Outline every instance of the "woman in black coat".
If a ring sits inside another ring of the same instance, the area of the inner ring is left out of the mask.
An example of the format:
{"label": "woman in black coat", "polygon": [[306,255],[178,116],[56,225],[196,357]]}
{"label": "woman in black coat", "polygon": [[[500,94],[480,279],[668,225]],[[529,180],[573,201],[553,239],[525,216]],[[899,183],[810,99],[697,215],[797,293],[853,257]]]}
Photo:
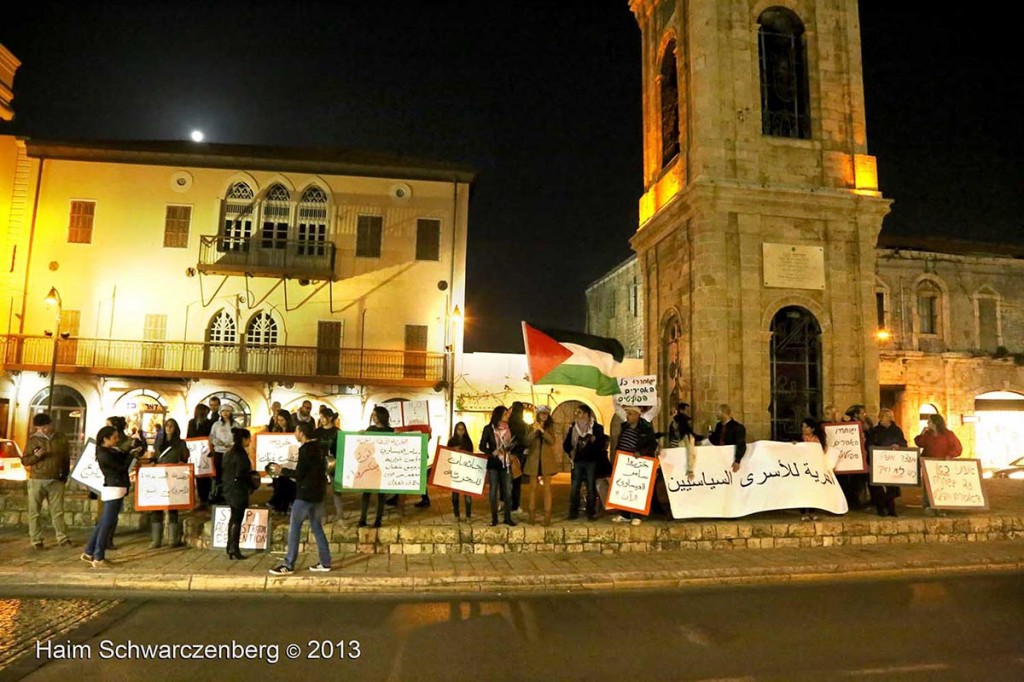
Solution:
{"label": "woman in black coat", "polygon": [[488,456],[487,469],[490,492],[489,497],[492,520],[491,525],[495,527],[498,523],[498,496],[500,492],[504,507],[504,523],[510,526],[518,525],[511,519],[511,458],[516,457],[515,452],[517,444],[515,436],[509,424],[511,411],[500,404],[494,408],[489,424],[484,427],[480,442],[480,451]]}
{"label": "woman in black coat", "polygon": [[[901,429],[893,420],[893,411],[884,407],[879,414],[879,423],[868,430],[866,438],[870,457],[872,448],[887,448],[894,449],[907,447],[907,441]],[[869,491],[872,503],[875,507],[879,516],[897,516],[895,501],[901,493],[899,486],[881,486],[869,485]]]}
{"label": "woman in black coat", "polygon": [[[472,453],[474,449],[472,440],[468,434],[467,428],[464,422],[461,421],[455,424],[453,436],[447,442],[448,448],[468,453]],[[459,499],[460,493],[456,492],[451,492],[452,504],[455,518],[458,522],[460,518]],[[465,509],[465,519],[471,520],[472,498],[469,494],[463,494]]]}
{"label": "woman in black coat", "polygon": [[[171,464],[184,464],[189,462],[189,452],[187,446],[181,436],[180,428],[176,420],[172,418],[167,420],[164,426],[163,437],[159,451],[154,451],[149,460],[154,464],[162,465]],[[181,528],[178,510],[170,510],[166,512],[167,517],[168,543],[172,547],[179,547],[183,545],[181,534]],[[163,540],[164,520],[164,511],[150,512],[151,539],[150,549],[160,548]]]}
{"label": "woman in black coat", "polygon": [[105,560],[105,552],[114,529],[130,484],[130,469],[134,455],[130,452],[122,452],[117,446],[120,436],[118,430],[112,426],[103,426],[96,436],[96,457],[98,465],[104,477],[104,485],[101,491],[102,508],[99,519],[81,557],[95,568],[108,568],[112,565]]}
{"label": "woman in black coat", "polygon": [[251,467],[248,451],[251,441],[251,433],[246,429],[236,427],[231,431],[234,441],[232,446],[224,456],[222,462],[222,471],[223,496],[230,509],[230,513],[226,551],[229,558],[233,560],[242,560],[248,558],[240,553],[240,536],[242,523],[249,500],[250,492],[259,485]]}

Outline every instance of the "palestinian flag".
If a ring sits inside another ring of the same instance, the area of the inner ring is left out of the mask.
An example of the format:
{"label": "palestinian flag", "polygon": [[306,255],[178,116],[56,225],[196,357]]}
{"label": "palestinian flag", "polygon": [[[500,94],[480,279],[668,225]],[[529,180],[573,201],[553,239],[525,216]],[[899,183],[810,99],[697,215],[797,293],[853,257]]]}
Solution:
{"label": "palestinian flag", "polygon": [[619,341],[575,332],[550,329],[539,329],[522,322],[524,342],[532,384],[555,384],[580,386],[594,389],[598,395],[614,395],[620,392],[617,379],[612,375],[624,358],[624,349]]}

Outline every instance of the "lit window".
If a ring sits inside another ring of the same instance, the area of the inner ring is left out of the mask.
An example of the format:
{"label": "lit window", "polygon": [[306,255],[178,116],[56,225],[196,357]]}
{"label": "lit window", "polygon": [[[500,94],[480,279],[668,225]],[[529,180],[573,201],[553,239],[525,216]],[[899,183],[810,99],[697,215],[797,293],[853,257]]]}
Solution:
{"label": "lit window", "polygon": [[165,217],[164,248],[188,248],[191,213],[191,206],[168,205],[166,208]]}
{"label": "lit window", "polygon": [[266,312],[260,312],[251,319],[246,331],[246,345],[250,347],[263,347],[276,346],[278,341],[278,327],[276,322],[272,316]]}
{"label": "lit window", "polygon": [[263,218],[261,232],[261,247],[265,249],[284,249],[287,242],[291,208],[290,195],[287,189],[281,184],[275,184],[268,190],[263,202]]}
{"label": "lit window", "polygon": [[237,329],[235,321],[233,317],[228,311],[222,310],[215,315],[212,319],[208,329],[207,339],[209,343],[220,345],[233,345],[237,343]]}
{"label": "lit window", "polygon": [[321,187],[312,186],[304,191],[298,209],[297,237],[299,242],[298,254],[308,256],[322,256],[326,254],[328,205],[328,195]]}
{"label": "lit window", "polygon": [[237,182],[230,188],[225,199],[223,230],[218,247],[219,251],[248,251],[253,228],[254,196],[253,190],[245,182]]}

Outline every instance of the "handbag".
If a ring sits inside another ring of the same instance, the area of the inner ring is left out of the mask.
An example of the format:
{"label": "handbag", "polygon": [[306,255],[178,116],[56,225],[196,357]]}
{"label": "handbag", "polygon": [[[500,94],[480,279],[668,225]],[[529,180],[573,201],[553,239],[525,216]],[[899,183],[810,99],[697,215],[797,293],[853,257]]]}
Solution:
{"label": "handbag", "polygon": [[509,470],[511,478],[515,479],[521,477],[523,473],[522,463],[517,455],[511,454],[509,457]]}

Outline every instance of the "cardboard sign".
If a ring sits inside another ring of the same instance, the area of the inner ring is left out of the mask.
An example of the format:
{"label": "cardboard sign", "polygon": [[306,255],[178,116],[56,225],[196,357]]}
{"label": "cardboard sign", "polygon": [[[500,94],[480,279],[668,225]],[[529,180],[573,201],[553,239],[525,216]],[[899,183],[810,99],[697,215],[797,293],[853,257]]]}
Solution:
{"label": "cardboard sign", "polygon": [[655,474],[658,466],[657,460],[652,457],[644,457],[620,451],[616,453],[607,501],[605,503],[606,508],[638,513],[646,515],[650,513],[650,507],[654,489]]}
{"label": "cardboard sign", "polygon": [[104,477],[96,458],[96,445],[94,439],[88,439],[86,442],[71,474],[71,478],[99,494],[104,486]]}
{"label": "cardboard sign", "polygon": [[429,404],[427,400],[407,400],[403,401],[393,401],[379,404],[389,412],[389,424],[392,428],[423,427],[429,430],[430,421],[429,416]]}
{"label": "cardboard sign", "polygon": [[435,456],[435,465],[432,469],[430,484],[435,486],[470,495],[481,496],[487,476],[487,456],[480,454],[468,453],[438,445]]}
{"label": "cardboard sign", "polygon": [[[271,535],[270,516],[270,510],[266,508],[247,508],[244,513],[241,529],[239,548],[249,550],[268,550]],[[230,520],[230,506],[215,505],[212,512],[213,530],[211,547],[215,549],[223,549],[227,547],[227,537]]]}
{"label": "cardboard sign", "polygon": [[818,443],[784,443],[772,441],[758,441],[749,445],[737,472],[732,471],[735,446],[698,446],[692,481],[686,475],[687,448],[670,448],[661,451],[660,461],[674,518],[734,518],[765,511],[795,508],[817,508],[841,515],[848,511],[847,502],[829,462]]}
{"label": "cardboard sign", "polygon": [[617,402],[624,406],[649,406],[657,403],[657,375],[645,375],[632,377],[620,377],[618,381],[620,392],[616,397]]}
{"label": "cardboard sign", "polygon": [[339,432],[337,449],[339,461],[335,471],[335,491],[341,490],[406,494],[424,494],[426,487],[427,437],[421,433]]}
{"label": "cardboard sign", "polygon": [[197,478],[214,477],[216,474],[214,461],[211,455],[211,450],[209,446],[209,440],[205,438],[184,439],[189,451],[189,463],[194,467],[194,476]]}
{"label": "cardboard sign", "polygon": [[284,468],[293,469],[297,467],[299,449],[300,445],[294,433],[257,433],[256,437],[256,470],[261,473],[265,471],[266,465],[270,463],[280,464]]}
{"label": "cardboard sign", "polygon": [[194,507],[195,489],[192,464],[167,464],[140,467],[137,471],[135,490],[135,511],[190,510]]}
{"label": "cardboard sign", "polygon": [[868,468],[862,428],[860,422],[823,423],[826,439],[826,449],[831,461],[835,463],[834,472],[838,474],[861,473],[868,473]]}
{"label": "cardboard sign", "polygon": [[880,447],[871,449],[870,478],[871,485],[880,486],[920,486],[919,472],[920,468],[918,460],[919,452],[918,448],[899,448],[895,449]]}
{"label": "cardboard sign", "polygon": [[988,510],[988,504],[982,484],[982,472],[981,461],[976,459],[943,459],[921,458],[923,467],[926,492],[930,503],[935,509],[968,510]]}

